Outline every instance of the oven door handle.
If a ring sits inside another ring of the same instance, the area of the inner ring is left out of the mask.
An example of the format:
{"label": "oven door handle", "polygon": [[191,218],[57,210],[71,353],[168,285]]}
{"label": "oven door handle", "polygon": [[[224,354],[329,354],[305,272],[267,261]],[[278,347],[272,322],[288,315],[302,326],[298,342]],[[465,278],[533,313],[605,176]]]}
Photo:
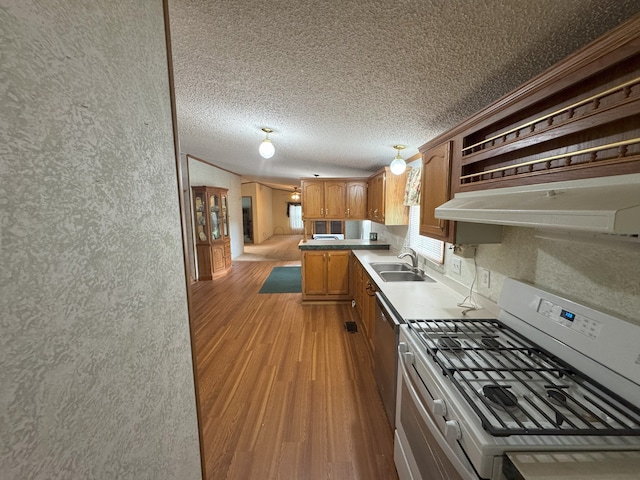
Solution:
{"label": "oven door handle", "polygon": [[402,376],[406,383],[407,388],[412,398],[412,400],[433,436],[452,464],[464,480],[477,480],[478,476],[464,464],[438,428],[435,422],[423,404],[417,391],[416,391],[404,360],[404,353],[399,349],[398,353],[399,357],[399,362],[402,372]]}

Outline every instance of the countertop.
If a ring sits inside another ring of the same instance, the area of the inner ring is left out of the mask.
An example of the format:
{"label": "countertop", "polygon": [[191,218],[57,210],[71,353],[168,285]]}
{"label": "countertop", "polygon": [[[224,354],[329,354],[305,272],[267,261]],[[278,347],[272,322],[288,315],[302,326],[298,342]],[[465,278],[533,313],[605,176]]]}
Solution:
{"label": "countertop", "polygon": [[425,273],[437,282],[384,282],[368,263],[384,261],[402,262],[406,259],[398,259],[395,253],[391,251],[367,250],[355,250],[354,253],[371,278],[399,315],[404,319],[437,319],[460,318],[497,318],[498,306],[474,293],[474,298],[478,302],[482,301],[480,309],[469,311],[463,316],[463,312],[468,308],[458,306],[468,294],[468,287],[458,283],[434,271],[429,270]]}
{"label": "countertop", "polygon": [[355,239],[347,239],[343,240],[306,240],[308,241],[301,240],[297,247],[301,250],[358,250],[362,249],[377,250],[389,250],[390,244],[379,241],[375,241]]}

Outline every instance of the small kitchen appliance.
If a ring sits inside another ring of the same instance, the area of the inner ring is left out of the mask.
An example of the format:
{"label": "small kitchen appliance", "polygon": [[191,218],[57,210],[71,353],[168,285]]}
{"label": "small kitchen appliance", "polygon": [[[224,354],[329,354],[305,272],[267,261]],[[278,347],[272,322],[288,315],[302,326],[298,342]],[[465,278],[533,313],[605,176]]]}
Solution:
{"label": "small kitchen appliance", "polygon": [[506,452],[579,451],[640,451],[640,354],[640,326],[601,312],[525,283],[506,279],[499,303],[501,309],[498,319],[408,319],[400,328],[395,443],[394,456],[400,479],[429,479],[506,480],[503,465]]}

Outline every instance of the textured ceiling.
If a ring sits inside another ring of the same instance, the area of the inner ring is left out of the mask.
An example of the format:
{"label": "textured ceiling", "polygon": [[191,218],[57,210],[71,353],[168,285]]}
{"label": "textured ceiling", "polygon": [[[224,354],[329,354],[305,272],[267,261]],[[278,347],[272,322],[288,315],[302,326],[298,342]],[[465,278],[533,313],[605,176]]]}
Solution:
{"label": "textured ceiling", "polygon": [[[273,185],[297,185],[300,177],[368,176],[394,157],[393,144],[406,144],[405,159],[418,152],[418,147],[640,11],[639,0],[513,0],[363,0],[257,1],[237,0],[169,0],[180,150],[243,176],[243,181],[254,180]],[[271,127],[276,154],[264,161],[256,151],[264,136],[260,127]]]}

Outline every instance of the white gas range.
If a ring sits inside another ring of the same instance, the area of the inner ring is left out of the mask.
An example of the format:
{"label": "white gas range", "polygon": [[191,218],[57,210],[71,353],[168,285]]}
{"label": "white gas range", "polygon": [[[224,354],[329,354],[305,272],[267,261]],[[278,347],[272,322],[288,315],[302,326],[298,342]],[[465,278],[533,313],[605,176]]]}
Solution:
{"label": "white gas range", "polygon": [[499,305],[501,309],[498,319],[411,319],[401,327],[399,345],[395,451],[396,466],[401,479],[504,479],[503,464],[506,452],[541,451],[640,451],[640,355],[640,327],[515,280],[506,279]]}

